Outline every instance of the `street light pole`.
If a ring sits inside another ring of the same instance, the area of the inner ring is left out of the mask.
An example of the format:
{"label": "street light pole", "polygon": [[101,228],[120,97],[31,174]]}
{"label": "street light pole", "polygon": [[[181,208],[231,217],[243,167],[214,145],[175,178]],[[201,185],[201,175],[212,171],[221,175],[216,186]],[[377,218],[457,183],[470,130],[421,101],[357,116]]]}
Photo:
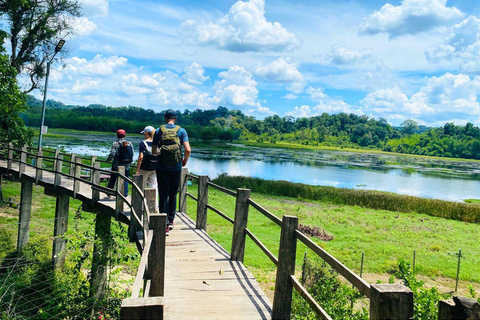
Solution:
{"label": "street light pole", "polygon": [[44,125],[45,114],[47,95],[48,82],[48,78],[50,73],[51,62],[54,58],[56,54],[60,51],[65,43],[65,40],[60,40],[56,46],[55,48],[54,55],[48,60],[47,65],[46,75],[45,82],[44,94],[43,98],[42,111],[41,123],[39,135],[38,146],[38,150],[40,150],[42,143],[42,132]]}
{"label": "street light pole", "polygon": [[44,92],[42,108],[41,124],[40,128],[38,144],[38,150],[40,150],[42,143],[42,134],[44,123],[45,115],[46,103],[47,97],[48,79],[50,71],[50,67],[51,63],[49,60],[47,63],[47,69],[45,81],[45,85]]}

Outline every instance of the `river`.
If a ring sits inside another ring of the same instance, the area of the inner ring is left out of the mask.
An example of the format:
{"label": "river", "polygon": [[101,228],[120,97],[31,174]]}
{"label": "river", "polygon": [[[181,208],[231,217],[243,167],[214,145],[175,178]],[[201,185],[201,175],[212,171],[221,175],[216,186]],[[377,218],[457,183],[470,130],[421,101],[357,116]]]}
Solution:
{"label": "river", "polygon": [[[232,144],[228,150],[219,150],[207,148],[198,148],[192,143],[193,152],[187,166],[190,172],[207,175],[213,178],[223,173],[263,178],[273,180],[283,180],[308,184],[345,188],[378,190],[422,197],[456,201],[480,198],[480,162],[468,161],[443,160],[438,158],[420,157],[372,153],[322,150],[300,150],[273,148],[248,147],[238,144]],[[61,148],[68,152],[74,152],[78,154],[104,156],[108,155],[111,143],[115,137],[115,134],[68,132],[57,130],[50,131],[61,135],[55,137],[44,136],[44,146]],[[141,142],[143,134],[126,137],[136,146]]]}

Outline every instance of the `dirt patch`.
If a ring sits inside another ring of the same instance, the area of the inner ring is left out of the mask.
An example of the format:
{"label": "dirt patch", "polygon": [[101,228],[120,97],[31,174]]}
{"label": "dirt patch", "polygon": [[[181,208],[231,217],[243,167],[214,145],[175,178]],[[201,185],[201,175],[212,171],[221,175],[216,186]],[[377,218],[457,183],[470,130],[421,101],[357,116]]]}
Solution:
{"label": "dirt patch", "polygon": [[297,228],[297,230],[308,236],[317,238],[327,242],[333,240],[334,236],[332,235],[327,234],[325,230],[321,229],[317,226],[313,226],[313,227],[306,225],[299,224]]}

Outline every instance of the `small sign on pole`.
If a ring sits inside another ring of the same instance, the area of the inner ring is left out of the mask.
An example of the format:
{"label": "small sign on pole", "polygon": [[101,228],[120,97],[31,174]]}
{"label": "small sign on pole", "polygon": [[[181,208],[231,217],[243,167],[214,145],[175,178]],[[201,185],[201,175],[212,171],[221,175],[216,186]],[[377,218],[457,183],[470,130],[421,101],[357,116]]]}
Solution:
{"label": "small sign on pole", "polygon": [[48,132],[48,126],[42,126],[41,134],[42,133],[43,134],[47,134]]}

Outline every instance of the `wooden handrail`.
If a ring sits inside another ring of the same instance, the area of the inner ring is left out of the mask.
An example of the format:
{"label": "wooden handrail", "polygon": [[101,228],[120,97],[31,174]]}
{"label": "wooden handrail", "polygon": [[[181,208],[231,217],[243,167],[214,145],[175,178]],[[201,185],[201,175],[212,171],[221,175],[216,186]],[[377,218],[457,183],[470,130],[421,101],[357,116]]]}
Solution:
{"label": "wooden handrail", "polygon": [[361,293],[370,298],[370,284],[356,274],[343,264],[314,242],[301,232],[297,230],[295,233],[296,238],[306,245],[309,248],[319,256],[326,262],[335,270],[356,287]]}
{"label": "wooden handrail", "polygon": [[303,285],[302,285],[292,274],[291,279],[293,286],[297,291],[304,299],[316,313],[321,319],[329,320],[333,320],[328,314],[314,299],[309,293]]}
{"label": "wooden handrail", "polygon": [[275,223],[279,226],[281,226],[282,222],[282,220],[267,210],[251,199],[248,200],[248,201],[250,205],[264,215]]}
{"label": "wooden handrail", "polygon": [[225,214],[219,210],[208,204],[207,203],[207,208],[212,211],[216,213],[223,218],[233,224],[234,222],[234,220],[229,217]]}
{"label": "wooden handrail", "polygon": [[232,196],[235,197],[237,196],[237,194],[236,192],[223,187],[213,183],[209,181],[208,184],[210,186],[222,192]]}
{"label": "wooden handrail", "polygon": [[249,229],[245,229],[246,234],[248,235],[267,256],[277,267],[278,264],[278,258],[256,237]]}

